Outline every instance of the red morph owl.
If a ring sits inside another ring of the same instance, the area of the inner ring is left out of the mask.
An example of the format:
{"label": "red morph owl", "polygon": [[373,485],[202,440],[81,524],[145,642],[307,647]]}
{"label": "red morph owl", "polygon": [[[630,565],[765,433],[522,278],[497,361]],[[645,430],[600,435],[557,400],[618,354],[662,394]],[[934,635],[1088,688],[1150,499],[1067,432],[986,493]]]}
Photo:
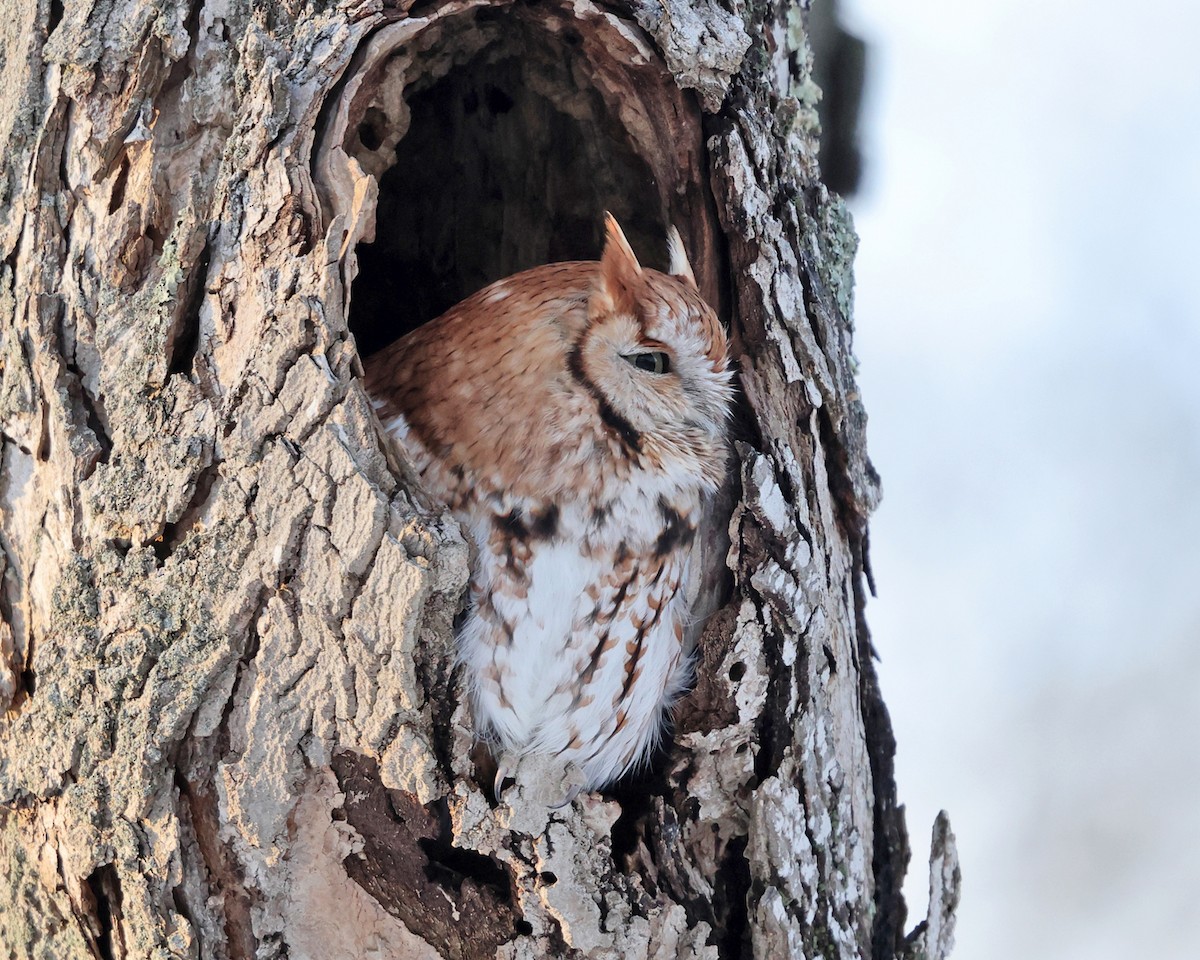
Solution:
{"label": "red morph owl", "polygon": [[664,712],[687,684],[689,668],[685,639],[698,563],[694,555],[702,506],[723,481],[726,453],[725,433],[732,393],[725,332],[699,293],[677,231],[669,231],[670,274],[642,268],[612,215],[601,261],[549,264],[497,281],[368,359],[366,385],[383,424],[416,465],[427,491],[447,504],[475,545],[469,609],[457,642],[477,729],[499,759],[497,788],[527,754],[549,755],[562,765],[565,804],[580,791],[604,787],[647,758],[664,728]]}

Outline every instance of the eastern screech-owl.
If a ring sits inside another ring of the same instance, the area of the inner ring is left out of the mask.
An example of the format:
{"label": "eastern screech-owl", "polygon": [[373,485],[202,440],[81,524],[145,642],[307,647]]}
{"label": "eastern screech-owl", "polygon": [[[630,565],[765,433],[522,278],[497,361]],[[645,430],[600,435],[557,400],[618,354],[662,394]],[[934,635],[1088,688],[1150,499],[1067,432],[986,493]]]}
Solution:
{"label": "eastern screech-owl", "polygon": [[565,799],[615,780],[647,756],[661,733],[664,710],[687,683],[685,632],[689,624],[689,578],[699,576],[692,553],[703,500],[717,491],[725,471],[725,427],[732,393],[725,334],[713,310],[701,298],[677,232],[669,231],[670,275],[642,268],[612,215],[601,261],[548,264],[496,282],[370,358],[366,365],[368,390],[385,427],[412,458],[429,492],[447,503],[476,545],[469,611],[458,640],[477,727],[500,757],[497,787],[524,754],[555,754],[563,766]]}

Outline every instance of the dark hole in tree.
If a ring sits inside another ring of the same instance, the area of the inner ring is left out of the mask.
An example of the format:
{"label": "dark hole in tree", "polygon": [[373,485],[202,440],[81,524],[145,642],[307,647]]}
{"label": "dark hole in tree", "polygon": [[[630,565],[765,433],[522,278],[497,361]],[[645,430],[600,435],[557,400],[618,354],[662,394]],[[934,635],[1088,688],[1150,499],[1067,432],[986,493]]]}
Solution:
{"label": "dark hole in tree", "polygon": [[[654,175],[597,92],[581,88],[571,68],[569,45],[545,33],[527,34],[516,25],[502,39],[434,82],[414,81],[405,90],[411,124],[395,150],[395,161],[380,177],[374,241],[357,247],[359,270],[352,289],[349,322],[362,355],[368,355],[433,318],[488,283],[547,262],[598,258],[601,248],[603,211],[616,215],[644,265],[665,268],[665,217]],[[368,109],[356,133],[367,150],[384,141],[379,112]]]}
{"label": "dark hole in tree", "polygon": [[[86,895],[92,902],[93,915],[95,919],[95,945],[98,957],[102,960],[112,960],[117,954],[114,949],[114,932],[118,932],[116,926],[121,917],[121,893],[119,879],[114,866],[110,863],[99,867],[85,879]],[[119,953],[124,954],[123,948]]]}
{"label": "dark hole in tree", "polygon": [[645,837],[648,823],[655,819],[654,797],[667,797],[669,793],[666,765],[674,735],[673,725],[668,717],[667,728],[646,763],[599,792],[602,796],[618,802],[622,812],[613,824],[610,835],[613,862],[620,869],[627,871],[630,857],[638,847],[639,841]]}
{"label": "dark hole in tree", "polygon": [[453,835],[448,805],[444,799],[435,803],[431,811],[437,815],[439,824],[438,837],[417,839],[417,844],[428,859],[426,870],[427,878],[460,893],[464,879],[470,879],[477,883],[491,888],[502,902],[509,902],[511,898],[511,880],[508,872],[495,858],[467,849],[455,847],[452,842]]}
{"label": "dark hole in tree", "polygon": [[465,849],[454,847],[439,840],[422,838],[417,843],[428,858],[427,878],[460,892],[464,880],[468,878],[492,888],[503,901],[507,902],[510,895],[509,890],[510,883],[508,873],[490,857]]}
{"label": "dark hole in tree", "polygon": [[383,142],[383,135],[387,122],[386,116],[378,108],[371,107],[365,113],[364,118],[357,129],[360,142],[369,150],[377,150]]}
{"label": "dark hole in tree", "polygon": [[57,27],[61,22],[64,10],[62,0],[51,0],[48,19],[47,30],[47,37],[53,34]]}

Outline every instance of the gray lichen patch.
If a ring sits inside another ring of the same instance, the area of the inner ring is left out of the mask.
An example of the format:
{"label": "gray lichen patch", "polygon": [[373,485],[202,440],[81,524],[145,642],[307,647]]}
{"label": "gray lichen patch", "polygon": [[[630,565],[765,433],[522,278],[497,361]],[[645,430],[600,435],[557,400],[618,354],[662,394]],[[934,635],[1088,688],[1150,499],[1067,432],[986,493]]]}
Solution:
{"label": "gray lichen patch", "polygon": [[733,78],[739,72],[744,57],[752,42],[741,17],[715,0],[705,0],[693,4],[678,2],[642,2],[633,3],[634,15],[641,26],[652,35],[677,82],[683,87],[696,90],[706,111],[715,114],[721,107]]}
{"label": "gray lichen patch", "polygon": [[87,930],[75,921],[73,904],[67,892],[58,882],[58,868],[53,847],[49,842],[48,826],[29,814],[0,807],[0,896],[6,906],[0,913],[0,944],[21,945],[22,955],[34,960],[58,960],[63,957],[80,957],[89,955],[91,944]]}

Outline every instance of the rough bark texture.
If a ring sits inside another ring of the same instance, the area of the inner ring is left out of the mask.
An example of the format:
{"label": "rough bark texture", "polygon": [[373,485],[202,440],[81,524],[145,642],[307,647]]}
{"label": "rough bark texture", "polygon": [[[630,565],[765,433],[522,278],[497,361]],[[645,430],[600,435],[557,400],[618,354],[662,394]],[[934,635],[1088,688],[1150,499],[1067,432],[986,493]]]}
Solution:
{"label": "rough bark texture", "polygon": [[[852,231],[842,205],[821,186],[805,5],[707,0],[598,4],[588,0],[302,3],[21,0],[0,24],[0,430],[0,957],[57,957],[946,957],[959,879],[948,823],[935,826],[930,917],[906,937],[901,886],[909,851],[891,770],[893,747],[863,620],[867,517],[879,494],[866,452],[850,342]],[[670,220],[680,225],[705,292],[730,320],[743,388],[726,568],[716,557],[710,593],[725,600],[706,626],[695,692],[680,708],[674,744],[642,780],[553,812],[515,792],[496,804],[452,667],[453,627],[467,580],[468,554],[457,528],[424,501],[381,437],[359,381],[359,357],[486,281],[544,260],[597,255],[595,224],[606,206],[626,219],[635,247],[651,249]]]}

